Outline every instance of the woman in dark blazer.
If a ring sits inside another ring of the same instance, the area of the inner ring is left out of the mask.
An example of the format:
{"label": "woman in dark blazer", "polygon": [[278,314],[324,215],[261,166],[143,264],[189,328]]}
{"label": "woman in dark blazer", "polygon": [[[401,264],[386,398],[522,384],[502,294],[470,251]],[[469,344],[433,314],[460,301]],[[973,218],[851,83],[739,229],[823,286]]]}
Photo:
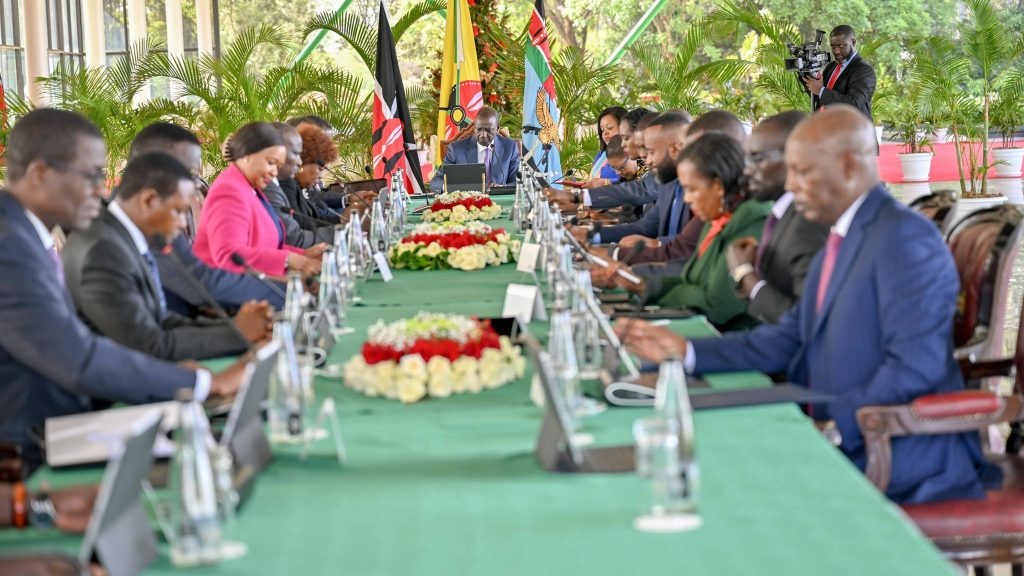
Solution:
{"label": "woman in dark blazer", "polygon": [[747,200],[741,180],[745,165],[745,157],[741,145],[732,137],[719,133],[707,133],[685,148],[680,154],[677,166],[678,179],[685,191],[684,197],[694,216],[705,222],[695,255],[686,263],[679,277],[645,277],[643,288],[648,302],[667,307],[690,308],[705,315],[711,323],[723,331],[748,327],[757,323],[746,314],[747,303],[737,297],[734,280],[730,276],[726,255],[728,246],[736,239],[749,236],[760,238],[765,220],[770,212],[771,203]]}

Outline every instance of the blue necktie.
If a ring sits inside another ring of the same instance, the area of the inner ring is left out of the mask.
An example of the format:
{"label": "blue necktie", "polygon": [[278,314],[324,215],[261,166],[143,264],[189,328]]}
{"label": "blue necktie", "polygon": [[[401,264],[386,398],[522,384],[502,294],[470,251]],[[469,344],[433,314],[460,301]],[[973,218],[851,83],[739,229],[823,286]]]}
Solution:
{"label": "blue necktie", "polygon": [[143,256],[148,266],[155,290],[159,300],[161,317],[165,315],[167,307],[166,298],[162,288],[162,283],[160,278],[159,271],[156,260],[151,251],[147,251]]}
{"label": "blue necktie", "polygon": [[682,200],[683,192],[681,185],[677,184],[673,200],[670,211],[667,236],[671,238],[677,235],[679,231],[679,225],[684,203]]}

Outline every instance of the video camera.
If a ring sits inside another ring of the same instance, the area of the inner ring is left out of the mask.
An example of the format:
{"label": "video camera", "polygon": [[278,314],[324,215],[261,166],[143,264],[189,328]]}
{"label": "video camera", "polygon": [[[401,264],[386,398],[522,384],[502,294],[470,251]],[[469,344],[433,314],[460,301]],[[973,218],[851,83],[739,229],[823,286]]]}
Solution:
{"label": "video camera", "polygon": [[831,53],[820,49],[821,43],[826,33],[820,29],[816,30],[815,41],[805,43],[801,45],[787,44],[787,48],[793,57],[785,59],[785,70],[796,72],[802,77],[816,76],[822,72],[825,67],[831,60]]}

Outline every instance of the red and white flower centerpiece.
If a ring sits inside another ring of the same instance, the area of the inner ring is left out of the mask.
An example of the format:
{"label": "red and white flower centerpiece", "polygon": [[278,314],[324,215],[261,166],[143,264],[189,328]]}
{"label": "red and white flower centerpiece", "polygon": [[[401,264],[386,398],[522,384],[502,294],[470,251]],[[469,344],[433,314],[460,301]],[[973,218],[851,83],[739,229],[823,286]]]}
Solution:
{"label": "red and white flower centerpiece", "polygon": [[461,393],[475,393],[500,387],[523,375],[525,362],[520,351],[507,336],[499,336],[488,322],[465,316],[421,312],[412,318],[389,323],[379,321],[368,329],[368,339],[361,351],[344,365],[344,381],[347,386],[368,396],[381,396],[410,404],[427,397],[442,398]]}
{"label": "red and white flower centerpiece", "polygon": [[502,208],[496,204],[484,193],[468,191],[458,191],[441,194],[435,199],[428,211],[423,214],[423,222],[454,222],[458,223],[479,220],[492,220],[501,217]]}
{"label": "red and white flower centerpiece", "polygon": [[494,229],[480,222],[469,222],[464,224],[446,223],[423,223],[416,225],[410,234],[391,246],[388,253],[390,263],[395,269],[429,270],[454,268],[461,270],[479,270],[489,266],[495,266],[514,261],[519,251],[521,241],[513,239],[503,228]]}

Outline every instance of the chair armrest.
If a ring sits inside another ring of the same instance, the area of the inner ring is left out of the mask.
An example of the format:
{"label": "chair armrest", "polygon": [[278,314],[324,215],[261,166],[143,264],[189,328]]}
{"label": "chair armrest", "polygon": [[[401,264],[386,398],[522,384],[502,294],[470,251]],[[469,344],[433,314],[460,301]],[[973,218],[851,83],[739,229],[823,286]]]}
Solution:
{"label": "chair armrest", "polygon": [[1009,377],[1013,375],[1014,367],[1014,358],[1008,358],[989,360],[976,361],[971,357],[959,359],[959,364],[961,372],[965,380],[974,380],[992,377]]}
{"label": "chair armrest", "polygon": [[994,393],[974,390],[921,396],[909,404],[886,406],[866,406],[857,410],[857,421],[865,441],[867,461],[865,472],[871,482],[884,492],[891,478],[892,459],[891,442],[892,437],[957,433],[984,429],[993,424],[1020,420],[1024,415],[1022,409],[1024,402],[1020,396],[1001,397]]}

